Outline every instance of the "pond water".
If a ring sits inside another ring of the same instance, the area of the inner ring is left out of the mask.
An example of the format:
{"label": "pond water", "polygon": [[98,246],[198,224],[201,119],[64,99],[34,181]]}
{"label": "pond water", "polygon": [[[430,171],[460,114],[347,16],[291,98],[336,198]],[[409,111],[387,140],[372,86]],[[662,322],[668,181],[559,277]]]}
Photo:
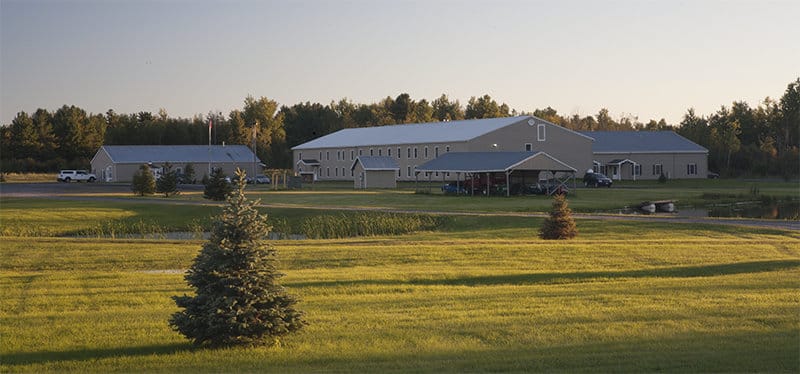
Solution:
{"label": "pond water", "polygon": [[756,203],[739,203],[710,206],[706,208],[709,217],[733,217],[750,218],[777,219],[796,220],[800,219],[800,201],[785,201],[766,204]]}
{"label": "pond water", "polygon": [[[800,220],[800,201],[780,201],[766,204],[759,202],[743,202],[727,204],[717,204],[704,207],[696,207],[678,206],[675,213],[653,213],[652,215],[660,215],[686,217],[722,217],[745,218],[775,219],[784,220]],[[608,213],[627,214],[636,214],[651,215],[637,209],[627,208],[611,211]]]}

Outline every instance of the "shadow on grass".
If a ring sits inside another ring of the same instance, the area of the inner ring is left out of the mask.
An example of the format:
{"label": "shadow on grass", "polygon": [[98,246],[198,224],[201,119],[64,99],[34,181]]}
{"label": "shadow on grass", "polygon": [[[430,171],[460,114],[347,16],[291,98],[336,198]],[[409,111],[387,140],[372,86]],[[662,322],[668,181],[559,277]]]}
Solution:
{"label": "shadow on grass", "polygon": [[174,344],[155,345],[132,347],[125,347],[101,349],[93,349],[62,351],[45,351],[3,354],[0,358],[0,362],[5,366],[11,366],[37,364],[43,363],[65,361],[92,361],[109,358],[118,357],[129,357],[159,355],[169,355],[185,351],[193,351],[197,349],[189,343],[172,343]]}
{"label": "shadow on grass", "polygon": [[515,285],[558,284],[589,282],[602,280],[632,278],[681,278],[708,277],[777,271],[798,268],[800,267],[800,260],[772,260],[696,266],[659,268],[638,270],[606,271],[550,273],[537,273],[479,276],[442,279],[379,280],[331,281],[286,283],[292,287],[319,287],[365,285],[401,285],[405,284],[418,285],[472,286]]}

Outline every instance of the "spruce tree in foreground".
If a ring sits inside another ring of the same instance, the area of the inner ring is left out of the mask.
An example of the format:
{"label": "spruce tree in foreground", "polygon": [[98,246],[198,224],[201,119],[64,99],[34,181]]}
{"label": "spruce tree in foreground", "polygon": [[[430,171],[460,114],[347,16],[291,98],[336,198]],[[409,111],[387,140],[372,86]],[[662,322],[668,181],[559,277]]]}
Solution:
{"label": "spruce tree in foreground", "polygon": [[140,196],[151,195],[155,193],[156,187],[156,183],[150,167],[146,164],[142,164],[139,168],[134,174],[132,178],[132,189],[134,193]]}
{"label": "spruce tree in foreground", "polygon": [[575,222],[571,215],[571,210],[570,210],[565,196],[561,194],[555,194],[554,199],[549,217],[546,218],[540,230],[539,238],[546,239],[569,239],[574,238],[578,234]]}
{"label": "spruce tree in foreground", "polygon": [[245,183],[243,171],[237,170],[238,188],[229,196],[227,205],[215,223],[210,239],[205,244],[185,277],[189,285],[195,289],[197,295],[173,297],[177,305],[185,310],[173,314],[170,320],[171,327],[198,345],[215,347],[269,345],[278,342],[279,337],[298,330],[306,324],[303,318],[303,313],[295,308],[297,300],[276,282],[283,274],[276,270],[276,251],[266,240],[271,227],[266,224],[267,216],[259,214],[255,206],[260,201],[248,201],[244,194]]}

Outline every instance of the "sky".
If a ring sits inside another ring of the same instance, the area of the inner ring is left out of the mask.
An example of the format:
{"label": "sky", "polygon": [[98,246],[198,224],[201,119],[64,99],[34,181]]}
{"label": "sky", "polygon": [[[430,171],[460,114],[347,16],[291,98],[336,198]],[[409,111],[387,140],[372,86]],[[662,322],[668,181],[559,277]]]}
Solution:
{"label": "sky", "polygon": [[689,108],[705,116],[734,101],[745,101],[756,107],[765,97],[780,98],[789,83],[800,77],[800,1],[649,1],[643,0],[617,1],[327,0],[294,1],[126,0],[85,1],[71,0],[0,0],[0,123],[9,124],[17,113],[75,105],[95,114],[112,109],[118,113],[157,112],[162,108],[172,117],[189,117],[241,109],[246,96],[266,97],[288,106],[307,101],[325,104],[345,98],[357,103],[371,103],[406,92],[414,99],[436,100],[443,93],[465,106],[470,97],[487,94],[521,112],[551,106],[563,115],[594,115],[603,107],[615,118],[634,116],[643,122],[663,118],[676,125]]}

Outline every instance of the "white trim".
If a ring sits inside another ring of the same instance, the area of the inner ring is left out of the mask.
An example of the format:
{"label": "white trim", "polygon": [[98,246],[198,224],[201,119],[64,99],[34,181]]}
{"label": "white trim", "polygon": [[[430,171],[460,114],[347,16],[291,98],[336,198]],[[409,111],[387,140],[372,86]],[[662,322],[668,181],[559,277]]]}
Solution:
{"label": "white trim", "polygon": [[626,154],[630,155],[637,154],[670,154],[674,153],[679,154],[708,154],[708,151],[593,151],[593,154],[598,155],[607,155],[620,154],[618,155]]}

